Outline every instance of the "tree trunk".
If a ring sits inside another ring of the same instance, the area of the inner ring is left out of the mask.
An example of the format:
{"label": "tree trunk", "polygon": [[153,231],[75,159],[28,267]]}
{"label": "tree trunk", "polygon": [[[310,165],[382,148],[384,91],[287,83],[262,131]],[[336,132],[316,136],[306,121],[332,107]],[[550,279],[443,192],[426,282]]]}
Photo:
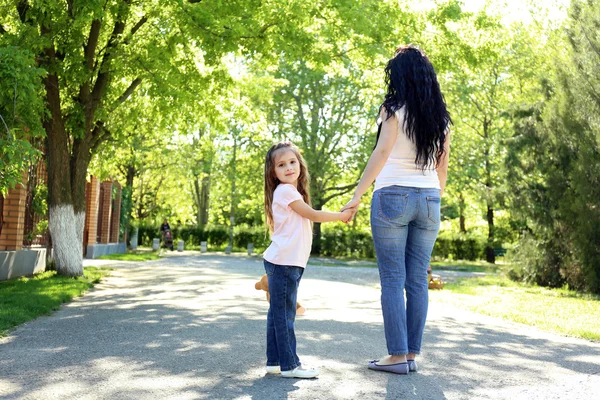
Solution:
{"label": "tree trunk", "polygon": [[200,197],[201,188],[200,190],[199,175],[194,175],[193,181],[192,192],[193,200],[196,213],[196,220],[198,228],[203,228],[203,225],[201,223],[201,204]]}
{"label": "tree trunk", "polygon": [[494,217],[492,205],[488,202],[487,211],[488,233],[488,239],[486,251],[486,258],[487,262],[491,263],[495,263],[494,242]]}
{"label": "tree trunk", "polygon": [[1,234],[4,223],[3,213],[4,211],[4,198],[2,194],[0,192],[0,234]]}
{"label": "tree trunk", "polygon": [[465,210],[466,206],[464,197],[462,193],[462,191],[459,195],[459,230],[462,234],[467,232],[466,228],[465,219]]}
{"label": "tree trunk", "polygon": [[484,136],[486,140],[485,144],[484,155],[486,178],[486,199],[487,211],[488,233],[488,237],[486,251],[486,261],[490,263],[495,263],[494,244],[494,220],[493,197],[493,186],[490,155],[489,131],[489,124],[486,119],[484,122]]}
{"label": "tree trunk", "polygon": [[197,226],[202,229],[207,225],[208,221],[209,194],[210,188],[210,175],[205,175],[200,182],[199,176],[194,176],[193,189],[194,204],[196,208]]}
{"label": "tree trunk", "polygon": [[321,253],[322,246],[321,245],[321,223],[314,222],[313,227],[313,240],[311,254],[320,255]]}
{"label": "tree trunk", "polygon": [[137,171],[134,165],[127,165],[126,168],[127,173],[126,176],[126,186],[133,188],[134,179],[137,173]]}
{"label": "tree trunk", "polygon": [[[321,227],[321,223],[314,222],[313,227],[313,239],[311,253],[315,255],[320,255],[322,250],[321,241],[322,234]],[[313,209],[318,210],[322,210],[323,206],[321,198],[317,197],[312,199],[313,205]]]}
{"label": "tree trunk", "polygon": [[[71,173],[70,155],[67,146],[69,139],[65,129],[60,106],[59,82],[56,74],[48,74],[44,79],[46,92],[47,104],[51,117],[44,122],[44,127],[47,135],[46,144],[46,151],[48,179],[48,203],[49,229],[52,236],[54,259],[57,271],[60,275],[69,276],[79,276],[83,274],[82,257],[82,241],[85,216],[85,203],[83,207],[84,212],[80,212],[81,207],[76,207],[79,212],[75,211],[73,199]],[[46,50],[46,55],[53,59],[54,49],[50,48]]]}
{"label": "tree trunk", "polygon": [[201,187],[199,209],[199,226],[203,228],[208,224],[208,216],[210,193],[210,175],[205,175],[202,179],[202,183]]}
{"label": "tree trunk", "polygon": [[229,244],[231,251],[233,251],[233,232],[235,221],[235,206],[236,176],[236,167],[237,145],[237,138],[238,137],[234,136],[233,154],[231,164],[231,184],[232,182],[231,191],[230,221]]}

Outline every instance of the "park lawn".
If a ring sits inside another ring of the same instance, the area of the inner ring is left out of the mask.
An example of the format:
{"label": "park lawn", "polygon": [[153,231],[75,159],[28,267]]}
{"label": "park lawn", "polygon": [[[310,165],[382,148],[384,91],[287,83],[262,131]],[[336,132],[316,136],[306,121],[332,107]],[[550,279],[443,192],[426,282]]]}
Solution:
{"label": "park lawn", "polygon": [[159,252],[151,251],[132,251],[124,254],[119,254],[117,253],[105,255],[97,258],[100,259],[108,260],[129,261],[144,261],[155,260],[160,259]]}
{"label": "park lawn", "polygon": [[456,260],[451,261],[432,261],[430,264],[433,270],[437,270],[442,269],[465,272],[485,272],[492,273],[499,272],[502,267],[498,264],[492,264],[485,261],[478,261]]}
{"label": "park lawn", "polygon": [[74,278],[58,276],[55,271],[47,271],[30,278],[26,277],[0,282],[0,337],[7,336],[9,329],[43,315],[47,315],[60,308],[61,304],[70,301],[75,297],[80,296],[97,283],[105,276],[109,274],[110,269],[106,268],[85,267],[83,276]]}
{"label": "park lawn", "polygon": [[446,284],[441,291],[430,290],[430,300],[449,303],[461,308],[483,314],[533,326],[543,330],[580,338],[600,341],[600,296],[588,295],[565,289],[552,289],[514,282],[499,274],[481,277],[464,279],[455,284]]}

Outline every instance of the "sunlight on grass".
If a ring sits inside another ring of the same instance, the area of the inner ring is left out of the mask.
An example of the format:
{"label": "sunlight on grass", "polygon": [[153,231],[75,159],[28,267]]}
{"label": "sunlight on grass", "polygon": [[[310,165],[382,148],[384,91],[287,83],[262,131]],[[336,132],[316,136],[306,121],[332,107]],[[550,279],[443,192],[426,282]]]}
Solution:
{"label": "sunlight on grass", "polygon": [[500,270],[500,266],[496,264],[492,264],[485,261],[478,261],[456,260],[451,261],[433,261],[429,264],[432,266],[432,269],[446,269],[455,271],[468,272],[497,272]]}
{"label": "sunlight on grass", "polygon": [[137,252],[130,252],[123,254],[119,254],[115,253],[98,257],[98,259],[110,260],[129,261],[143,261],[156,260],[160,258],[158,252],[146,251],[141,251]]}
{"label": "sunlight on grass", "polygon": [[49,314],[53,311],[59,309],[61,304],[70,301],[75,297],[80,296],[109,273],[110,269],[104,268],[86,267],[84,271],[84,276],[75,278],[57,276],[55,270],[42,273],[30,278],[25,277],[8,281],[0,282],[0,337],[6,336],[9,329],[43,315]]}
{"label": "sunlight on grass", "polygon": [[591,340],[600,340],[600,297],[582,294],[565,289],[551,289],[517,283],[499,275],[464,279],[455,284],[446,284],[443,291],[430,291],[430,297],[432,301],[450,303],[460,308],[533,326],[544,330]]}

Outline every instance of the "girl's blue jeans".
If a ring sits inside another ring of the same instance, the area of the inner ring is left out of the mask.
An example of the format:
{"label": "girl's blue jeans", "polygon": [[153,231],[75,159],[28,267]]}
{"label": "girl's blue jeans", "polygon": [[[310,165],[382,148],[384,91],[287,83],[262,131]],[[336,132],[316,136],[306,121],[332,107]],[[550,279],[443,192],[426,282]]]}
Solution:
{"label": "girl's blue jeans", "polygon": [[270,305],[267,316],[267,348],[266,352],[267,358],[267,366],[280,366],[281,371],[287,371],[292,370],[301,365],[300,361],[296,353],[296,339],[294,329],[294,325],[296,314],[297,290],[304,271],[302,267],[277,265],[264,260],[264,264],[268,280],[270,299]]}
{"label": "girl's blue jeans", "polygon": [[419,354],[424,330],[428,307],[428,289],[427,270],[440,225],[440,189],[393,186],[382,188],[374,192],[371,204],[371,226],[381,282],[381,301],[388,355],[403,355],[409,353]]}

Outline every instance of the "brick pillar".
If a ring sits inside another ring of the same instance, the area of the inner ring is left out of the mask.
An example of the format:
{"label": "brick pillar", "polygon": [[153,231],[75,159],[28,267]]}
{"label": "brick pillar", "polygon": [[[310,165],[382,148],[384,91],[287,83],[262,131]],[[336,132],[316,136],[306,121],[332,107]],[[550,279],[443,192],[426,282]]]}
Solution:
{"label": "brick pillar", "polygon": [[120,184],[114,181],[113,185],[117,188],[113,206],[112,211],[111,227],[110,242],[113,243],[119,243],[119,233],[120,217],[121,199],[122,189]]}
{"label": "brick pillar", "polygon": [[102,197],[103,195],[102,204],[101,217],[102,221],[101,222],[100,243],[105,244],[110,243],[110,229],[112,201],[112,185],[113,185],[111,181],[106,181],[101,184],[103,189]]}
{"label": "brick pillar", "polygon": [[21,250],[23,245],[23,239],[25,212],[25,207],[27,191],[26,186],[19,184],[13,189],[9,190],[7,195],[4,200],[4,224],[0,238],[0,251],[10,251]]}
{"label": "brick pillar", "polygon": [[84,248],[88,245],[93,245],[97,243],[98,216],[99,208],[99,204],[100,184],[97,178],[93,176],[90,176],[90,181],[86,185],[86,210],[84,234]]}

